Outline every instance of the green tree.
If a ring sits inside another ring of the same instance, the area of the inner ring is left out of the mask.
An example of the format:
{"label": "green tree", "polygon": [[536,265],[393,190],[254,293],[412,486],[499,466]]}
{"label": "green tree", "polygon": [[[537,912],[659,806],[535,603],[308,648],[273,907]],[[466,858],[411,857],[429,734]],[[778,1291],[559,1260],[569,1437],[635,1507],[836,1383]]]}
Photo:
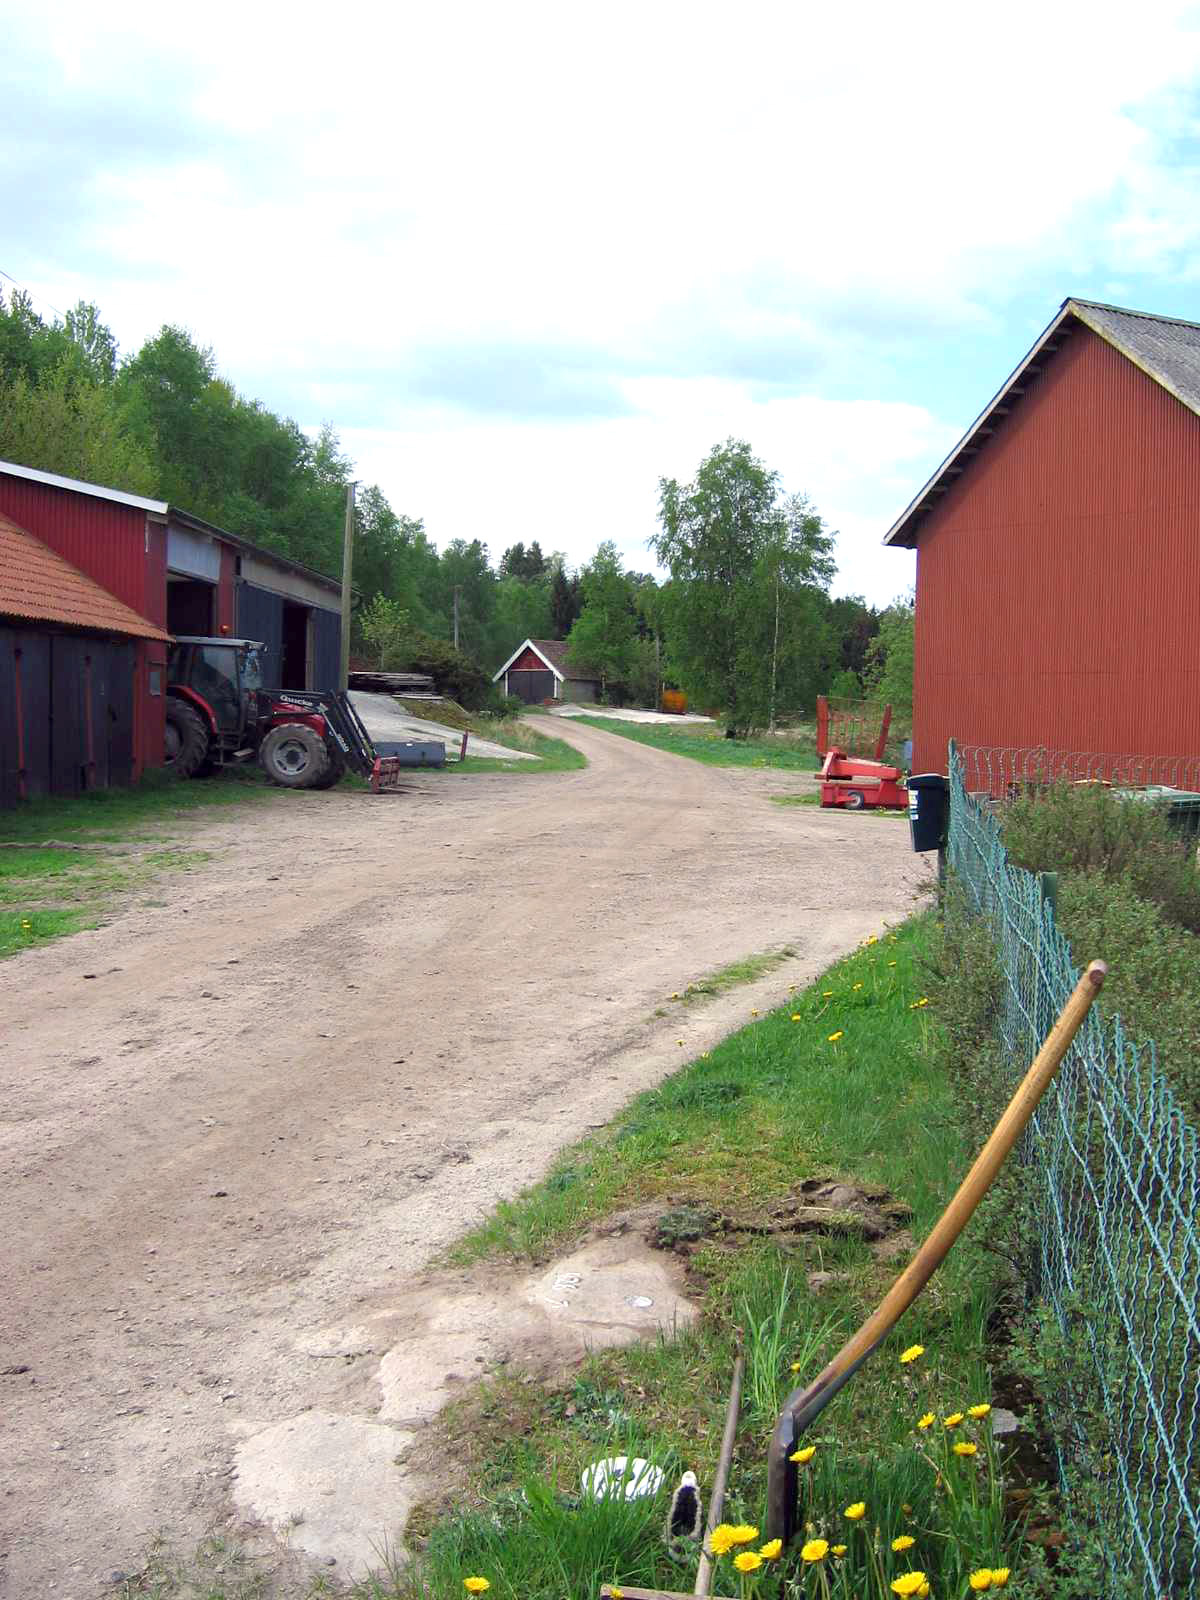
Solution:
{"label": "green tree", "polygon": [[568,576],[564,564],[559,562],[554,568],[551,584],[550,599],[553,633],[554,639],[566,639],[579,614],[580,607],[579,584],[578,579]]}
{"label": "green tree", "polygon": [[413,632],[410,616],[398,601],[388,599],[378,592],[361,612],[358,619],[360,632],[365,645],[378,657],[377,666],[380,671],[390,668],[396,671],[395,659],[404,649]]}
{"label": "green tree", "polygon": [[551,635],[552,623],[549,586],[545,581],[533,582],[510,576],[503,576],[496,583],[494,622],[497,658],[494,665],[499,666],[525,638],[545,639]]}
{"label": "green tree", "polygon": [[631,587],[614,544],[606,541],[599,546],[593,558],[580,574],[581,611],[568,636],[568,659],[578,671],[600,677],[602,695],[607,696],[610,681],[626,682],[634,665],[637,624],[633,608]]}
{"label": "green tree", "polygon": [[877,699],[892,704],[895,710],[905,716],[911,716],[913,705],[915,606],[914,594],[910,593],[897,598],[880,616],[878,632],[868,648],[866,668],[866,685]]}
{"label": "green tree", "polygon": [[832,575],[832,540],[803,496],[781,503],[778,473],[768,470],[744,442],[730,439],[712,449],[690,484],[660,481],[661,534],[650,542],[671,575],[668,621],[670,661],[683,686],[699,701],[723,708],[729,737],[771,717],[773,680],[778,699],[781,662],[791,675],[790,697],[802,663],[819,657],[817,630],[823,590]]}
{"label": "green tree", "polygon": [[109,388],[72,379],[66,367],[58,367],[38,383],[22,373],[0,381],[0,459],[134,493],[154,495],[159,489],[155,462],[136,437],[114,392]]}

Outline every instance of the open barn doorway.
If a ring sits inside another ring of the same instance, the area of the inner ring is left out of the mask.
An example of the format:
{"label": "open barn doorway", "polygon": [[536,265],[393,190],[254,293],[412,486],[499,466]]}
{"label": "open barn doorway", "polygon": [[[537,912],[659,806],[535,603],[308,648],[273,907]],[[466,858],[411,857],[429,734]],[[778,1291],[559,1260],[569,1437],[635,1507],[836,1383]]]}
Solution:
{"label": "open barn doorway", "polygon": [[290,602],[283,602],[282,615],[281,688],[303,690],[310,686],[310,633],[311,607]]}
{"label": "open barn doorway", "polygon": [[216,587],[208,582],[169,574],[167,590],[167,629],[174,636],[214,637]]}

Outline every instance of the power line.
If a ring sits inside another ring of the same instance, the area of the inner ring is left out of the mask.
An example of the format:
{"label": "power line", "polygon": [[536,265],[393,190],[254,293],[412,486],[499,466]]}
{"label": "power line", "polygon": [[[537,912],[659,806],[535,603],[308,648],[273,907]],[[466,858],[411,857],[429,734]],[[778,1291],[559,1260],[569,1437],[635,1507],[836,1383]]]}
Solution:
{"label": "power line", "polygon": [[24,284],[20,282],[2,269],[0,269],[0,278],[4,278],[17,289],[22,291],[52,311],[60,320],[65,322],[65,314],[44,297],[34,291]]}

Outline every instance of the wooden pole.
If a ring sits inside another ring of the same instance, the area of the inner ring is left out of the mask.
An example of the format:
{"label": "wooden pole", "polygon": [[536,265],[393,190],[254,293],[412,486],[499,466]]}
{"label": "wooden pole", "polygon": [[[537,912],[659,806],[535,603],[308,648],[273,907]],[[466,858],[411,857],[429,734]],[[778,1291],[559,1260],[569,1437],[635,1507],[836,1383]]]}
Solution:
{"label": "wooden pole", "polygon": [[349,657],[350,651],[353,547],[355,502],[355,483],[348,483],[346,490],[342,586],[341,597],[341,625],[339,687],[344,693],[348,688]]}
{"label": "wooden pole", "polygon": [[737,1334],[737,1352],[718,1465],[711,1492],[700,1561],[694,1591],[694,1596],[703,1597],[709,1594],[712,1578],[712,1558],[709,1541],[712,1531],[721,1521],[728,1478],[736,1435],[745,1362],[742,1334],[740,1327]]}
{"label": "wooden pole", "polygon": [[789,1459],[801,1435],[892,1330],[902,1314],[909,1308],[953,1246],[1030,1120],[1102,986],[1108,967],[1094,960],[1080,980],[1014,1096],[941,1218],[880,1304],[810,1386],[787,1397],[768,1451],[768,1538],[791,1539],[796,1530],[796,1471]]}

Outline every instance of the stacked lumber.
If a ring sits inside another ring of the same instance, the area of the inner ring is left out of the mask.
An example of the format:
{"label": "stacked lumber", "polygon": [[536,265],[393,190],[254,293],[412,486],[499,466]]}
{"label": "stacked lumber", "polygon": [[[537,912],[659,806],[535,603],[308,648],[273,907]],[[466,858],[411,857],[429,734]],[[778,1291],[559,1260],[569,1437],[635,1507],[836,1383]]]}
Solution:
{"label": "stacked lumber", "polygon": [[408,698],[433,699],[441,698],[436,691],[433,677],[427,674],[377,671],[373,670],[351,670],[349,676],[349,688],[401,696]]}

